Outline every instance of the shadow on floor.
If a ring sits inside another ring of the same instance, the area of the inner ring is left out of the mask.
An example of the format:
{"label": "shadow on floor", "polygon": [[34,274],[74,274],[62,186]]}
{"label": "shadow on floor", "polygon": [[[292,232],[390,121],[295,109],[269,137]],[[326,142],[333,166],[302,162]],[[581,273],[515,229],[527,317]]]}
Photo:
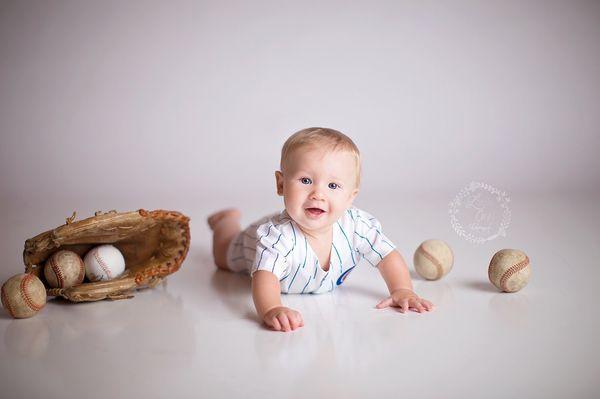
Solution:
{"label": "shadow on floor", "polygon": [[350,284],[342,288],[346,292],[351,293],[354,295],[358,295],[372,299],[378,302],[385,298],[385,292],[380,291],[376,289],[372,289],[360,286],[352,285]]}
{"label": "shadow on floor", "polygon": [[234,314],[244,319],[254,321],[261,325],[261,321],[259,318],[252,303],[251,284],[251,280],[249,275],[240,273],[234,273],[214,268],[215,270],[211,277],[210,282],[211,287],[224,305]]}
{"label": "shadow on floor", "polygon": [[461,282],[461,286],[471,289],[483,292],[496,293],[498,293],[498,290],[493,286],[492,286],[490,282],[487,282],[479,280],[471,280],[467,281]]}

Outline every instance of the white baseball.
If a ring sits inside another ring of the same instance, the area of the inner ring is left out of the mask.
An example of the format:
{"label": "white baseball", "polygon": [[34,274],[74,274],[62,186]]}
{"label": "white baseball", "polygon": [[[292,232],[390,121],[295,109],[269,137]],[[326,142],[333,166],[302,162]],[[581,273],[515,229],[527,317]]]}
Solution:
{"label": "white baseball", "polygon": [[506,292],[516,292],[523,288],[528,282],[531,272],[530,262],[528,256],[522,251],[515,249],[502,249],[494,254],[490,262],[488,270],[488,274],[490,281],[500,290]]}
{"label": "white baseball", "polygon": [[110,280],[117,277],[123,273],[125,269],[125,260],[121,252],[113,245],[108,244],[106,245],[102,245],[92,248],[85,256],[84,260],[86,277],[93,282]]}
{"label": "white baseball", "polygon": [[431,239],[422,242],[415,252],[413,260],[415,269],[419,275],[428,280],[437,280],[444,276],[452,269],[453,263],[453,253],[449,246],[442,240]]}

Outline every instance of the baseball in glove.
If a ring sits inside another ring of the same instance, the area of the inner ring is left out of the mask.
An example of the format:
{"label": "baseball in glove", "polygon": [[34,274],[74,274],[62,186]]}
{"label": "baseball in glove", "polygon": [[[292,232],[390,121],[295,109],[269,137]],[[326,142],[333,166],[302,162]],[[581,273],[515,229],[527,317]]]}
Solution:
{"label": "baseball in glove", "polygon": [[62,249],[74,251],[82,257],[93,247],[102,244],[112,244],[120,250],[125,259],[126,269],[122,275],[109,281],[89,282],[67,288],[47,288],[47,295],[52,296],[60,296],[74,302],[132,298],[134,290],[155,286],[165,277],[179,269],[189,250],[190,240],[189,218],[178,212],[161,210],[150,211],[142,210],[120,213],[112,210],[106,213],[96,212],[95,216],[75,222],[75,214],[66,220],[66,224],[40,234],[26,241],[23,256],[27,273],[33,273],[42,280],[47,287],[44,277],[43,268],[45,260],[55,252]]}

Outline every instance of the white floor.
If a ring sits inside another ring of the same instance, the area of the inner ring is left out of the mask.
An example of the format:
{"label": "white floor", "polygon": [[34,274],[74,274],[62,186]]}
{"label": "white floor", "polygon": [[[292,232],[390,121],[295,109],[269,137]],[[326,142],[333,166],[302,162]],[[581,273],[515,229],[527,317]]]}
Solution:
{"label": "white floor", "polygon": [[[422,240],[436,237],[449,242],[456,256],[453,272],[441,280],[429,283],[412,274],[416,292],[435,303],[435,312],[402,314],[392,309],[376,310],[373,306],[388,293],[378,271],[363,263],[336,292],[320,295],[284,295],[284,303],[302,312],[306,326],[293,333],[272,332],[260,325],[253,308],[248,277],[215,271],[210,254],[210,237],[203,218],[218,207],[219,201],[208,199],[170,206],[192,217],[192,247],[182,269],[157,288],[140,292],[131,300],[75,304],[53,300],[33,319],[12,320],[3,310],[0,319],[0,396],[9,398],[204,397],[324,397],[497,398],[591,398],[600,396],[600,311],[596,308],[600,275],[600,195],[538,196],[511,193],[512,220],[507,236],[476,246],[459,237],[450,226],[447,207],[454,194],[422,197],[365,196],[356,204],[376,215],[412,268],[412,252]],[[70,213],[70,201],[45,204],[39,199],[3,202],[0,248],[6,259],[0,270],[1,281],[23,270],[21,254],[24,240],[61,223]],[[499,293],[487,280],[487,266],[493,253],[502,248],[520,248],[530,256],[533,270],[531,281],[522,291],[512,294]],[[271,209],[257,206],[245,209],[245,223]],[[120,210],[134,210],[135,199],[119,203]]]}

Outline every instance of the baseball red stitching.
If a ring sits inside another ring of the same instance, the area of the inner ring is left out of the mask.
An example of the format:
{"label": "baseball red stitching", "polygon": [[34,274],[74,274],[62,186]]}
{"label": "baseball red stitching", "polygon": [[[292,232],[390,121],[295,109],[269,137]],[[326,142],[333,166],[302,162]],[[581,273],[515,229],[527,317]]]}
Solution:
{"label": "baseball red stitching", "polygon": [[16,318],[15,314],[10,302],[4,286],[3,286],[1,290],[1,294],[2,302],[9,313],[13,318]]}
{"label": "baseball red stitching", "polygon": [[96,260],[100,266],[107,275],[109,279],[112,279],[112,274],[110,270],[107,265],[106,265],[102,259],[98,254],[98,250],[93,251],[93,255]]}
{"label": "baseball red stitching", "polygon": [[84,282],[83,281],[85,273],[84,263],[82,259],[80,258],[78,258],[78,259],[80,266],[80,271],[78,277],[78,283]]}
{"label": "baseball red stitching", "polygon": [[59,288],[63,288],[64,286],[64,277],[61,270],[56,262],[55,256],[50,257],[51,268],[52,270],[55,274]]}
{"label": "baseball red stitching", "polygon": [[431,254],[421,245],[420,248],[423,253],[424,256],[433,263],[437,270],[437,273],[434,279],[439,279],[443,273],[443,271],[442,264]]}
{"label": "baseball red stitching", "polygon": [[33,279],[33,275],[32,274],[28,274],[21,280],[20,287],[20,291],[23,299],[26,304],[33,310],[37,312],[38,311],[42,308],[43,308],[44,304],[39,305],[35,304],[29,295],[29,294],[26,290],[27,286],[32,279]]}
{"label": "baseball red stitching", "polygon": [[516,264],[511,267],[502,275],[500,283],[501,286],[504,291],[508,291],[507,283],[510,278],[511,277],[515,274],[522,270],[529,265],[529,259],[526,255],[524,260]]}

